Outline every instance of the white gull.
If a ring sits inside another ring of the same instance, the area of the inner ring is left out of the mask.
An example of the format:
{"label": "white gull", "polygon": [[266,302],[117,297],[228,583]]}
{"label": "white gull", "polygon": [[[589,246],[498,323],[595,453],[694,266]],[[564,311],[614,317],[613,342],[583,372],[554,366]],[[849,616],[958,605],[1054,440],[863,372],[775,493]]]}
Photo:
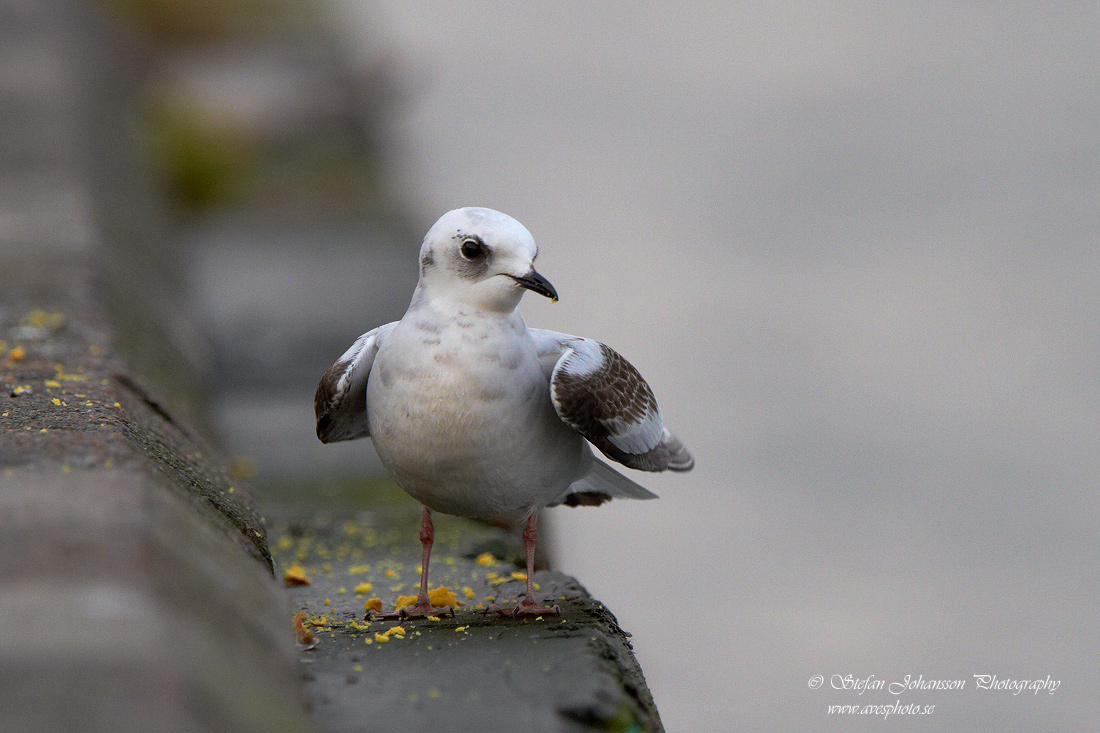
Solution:
{"label": "white gull", "polygon": [[419,597],[400,617],[445,614],[452,609],[432,607],[428,599],[428,566],[433,539],[432,510],[511,525],[522,522],[527,557],[527,594],[518,607],[496,610],[524,616],[558,612],[535,604],[532,585],[537,513],[541,507],[559,505],[597,505],[612,498],[652,499],[657,497],[595,456],[592,445],[613,461],[641,471],[690,471],[695,460],[665,427],[652,390],[633,366],[613,350],[595,340],[527,327],[517,308],[525,289],[558,300],[554,287],[533,268],[538,251],[530,232],[515,219],[490,209],[470,207],[448,212],[428,231],[420,252],[420,279],[403,318],[362,334],[323,376],[315,396],[318,437],[325,443],[370,436],[383,465],[399,486],[422,504],[423,559]]}

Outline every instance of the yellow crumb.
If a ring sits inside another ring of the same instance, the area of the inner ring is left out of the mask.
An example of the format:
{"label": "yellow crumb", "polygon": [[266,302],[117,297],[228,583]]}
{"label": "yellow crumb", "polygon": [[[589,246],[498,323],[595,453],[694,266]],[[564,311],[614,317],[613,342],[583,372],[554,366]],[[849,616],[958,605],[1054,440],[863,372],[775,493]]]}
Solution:
{"label": "yellow crumb", "polygon": [[26,350],[21,346],[17,346],[9,352],[8,357],[11,361],[20,361],[24,359],[26,355]]}
{"label": "yellow crumb", "polygon": [[374,640],[380,643],[385,643],[389,641],[390,637],[382,633],[376,632],[374,636]]}
{"label": "yellow crumb", "polygon": [[358,673],[363,671],[363,666],[360,664],[356,664],[352,667],[353,671]]}
{"label": "yellow crumb", "polygon": [[364,607],[366,611],[374,611],[381,612],[383,607],[381,599],[377,597],[373,597],[364,603]]}
{"label": "yellow crumb", "polygon": [[284,582],[288,585],[307,585],[311,584],[310,578],[306,575],[304,570],[301,565],[295,564],[287,568],[284,573]]}
{"label": "yellow crumb", "polygon": [[496,558],[488,551],[477,556],[475,560],[477,564],[485,567],[489,567],[497,563]]}
{"label": "yellow crumb", "polygon": [[409,606],[416,602],[418,596],[414,595],[405,595],[403,596],[398,596],[395,601],[395,610],[400,610]]}
{"label": "yellow crumb", "polygon": [[455,632],[460,632],[465,631],[467,627],[465,626],[459,626],[455,628]]}
{"label": "yellow crumb", "polygon": [[396,571],[392,568],[387,568],[384,572],[385,577],[392,579],[396,577],[397,575]]}
{"label": "yellow crumb", "polygon": [[309,617],[306,622],[315,627],[322,628],[328,626],[329,616],[327,615]]}
{"label": "yellow crumb", "polygon": [[45,386],[51,388],[61,388],[61,383],[55,380],[45,380],[44,383]]}
{"label": "yellow crumb", "polygon": [[353,590],[354,593],[359,594],[364,594],[372,591],[373,587],[372,583],[368,582],[362,582],[357,585]]}
{"label": "yellow crumb", "polygon": [[330,606],[331,604],[331,599],[329,598],[325,598],[324,603],[325,606]]}
{"label": "yellow crumb", "polygon": [[374,642],[373,638],[367,637],[364,638],[364,643],[368,645],[373,644]]}
{"label": "yellow crumb", "polygon": [[344,587],[339,587],[337,591],[338,594],[341,595],[346,594],[346,588]]}
{"label": "yellow crumb", "polygon": [[511,579],[519,581],[526,582],[527,576],[525,572],[517,571],[511,573]]}
{"label": "yellow crumb", "polygon": [[371,566],[368,564],[361,564],[357,565],[353,565],[348,568],[348,575],[355,575],[364,574],[371,571]]}
{"label": "yellow crumb", "polygon": [[474,592],[472,588],[468,586],[463,588],[463,592],[466,599],[470,599],[474,598]]}
{"label": "yellow crumb", "polygon": [[441,586],[429,590],[428,597],[430,603],[434,606],[444,606],[449,605],[454,606],[459,605],[456,596],[447,586]]}

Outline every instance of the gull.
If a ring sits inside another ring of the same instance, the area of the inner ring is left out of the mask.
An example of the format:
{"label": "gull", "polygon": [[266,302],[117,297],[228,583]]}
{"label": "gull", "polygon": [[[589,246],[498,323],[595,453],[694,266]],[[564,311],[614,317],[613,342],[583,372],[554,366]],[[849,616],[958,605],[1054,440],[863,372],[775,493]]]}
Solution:
{"label": "gull", "polygon": [[558,301],[556,289],[533,267],[538,251],[531,233],[515,219],[488,208],[468,207],[447,212],[428,230],[419,253],[419,280],[403,318],[363,333],[323,376],[314,395],[318,436],[324,444],[370,436],[383,466],[399,486],[421,504],[422,567],[418,600],[398,614],[382,614],[381,619],[453,614],[451,607],[433,607],[428,598],[428,567],[434,536],[432,511],[512,526],[522,524],[527,566],[526,596],[516,607],[489,607],[502,615],[531,616],[560,613],[560,608],[537,605],[532,594],[538,510],[551,505],[594,506],[613,498],[652,499],[657,497],[594,455],[593,447],[618,464],[643,471],[690,471],[695,461],[684,445],[666,429],[653,392],[634,366],[610,347],[587,338],[527,327],[517,308],[526,290]]}

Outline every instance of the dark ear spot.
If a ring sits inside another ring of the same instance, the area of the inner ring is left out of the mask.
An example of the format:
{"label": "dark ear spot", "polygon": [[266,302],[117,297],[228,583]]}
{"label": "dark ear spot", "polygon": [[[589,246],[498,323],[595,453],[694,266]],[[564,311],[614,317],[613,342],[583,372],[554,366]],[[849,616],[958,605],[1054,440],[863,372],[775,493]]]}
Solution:
{"label": "dark ear spot", "polygon": [[427,269],[434,265],[434,256],[433,251],[430,249],[425,252],[420,261],[420,274],[423,275]]}

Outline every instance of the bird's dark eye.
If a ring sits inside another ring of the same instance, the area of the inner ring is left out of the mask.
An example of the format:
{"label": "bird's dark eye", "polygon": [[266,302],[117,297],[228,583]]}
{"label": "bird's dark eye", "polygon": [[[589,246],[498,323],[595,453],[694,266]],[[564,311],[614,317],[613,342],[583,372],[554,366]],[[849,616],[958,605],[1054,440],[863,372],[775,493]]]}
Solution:
{"label": "bird's dark eye", "polygon": [[487,248],[479,239],[469,238],[463,241],[460,247],[460,254],[467,260],[475,260],[485,256],[487,252]]}

